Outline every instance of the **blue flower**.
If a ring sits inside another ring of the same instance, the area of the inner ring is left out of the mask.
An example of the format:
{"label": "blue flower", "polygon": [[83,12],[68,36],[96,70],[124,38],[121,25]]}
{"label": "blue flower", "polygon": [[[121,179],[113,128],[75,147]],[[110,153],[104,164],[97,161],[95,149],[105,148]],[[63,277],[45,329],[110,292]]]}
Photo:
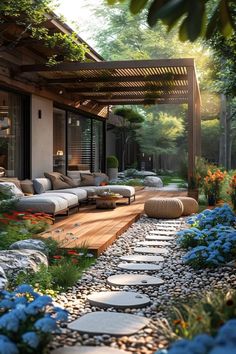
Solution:
{"label": "blue flower", "polygon": [[34,332],[27,332],[23,334],[22,337],[23,342],[25,343],[32,348],[36,349],[38,347],[40,340],[38,335]]}
{"label": "blue flower", "polygon": [[23,284],[19,286],[15,289],[16,294],[17,293],[28,293],[30,294],[34,292],[33,287],[27,284]]}
{"label": "blue flower", "polygon": [[16,345],[12,342],[6,337],[2,335],[0,337],[0,354],[19,354],[19,351]]}
{"label": "blue flower", "polygon": [[57,312],[55,318],[56,320],[61,321],[66,321],[68,318],[68,312],[64,310],[59,309],[61,310]]}
{"label": "blue flower", "polygon": [[56,325],[56,321],[51,318],[43,318],[38,320],[37,320],[34,325],[35,328],[41,331],[46,333],[48,332],[50,333],[58,330],[57,323]]}
{"label": "blue flower", "polygon": [[17,332],[19,328],[19,319],[16,317],[10,312],[5,314],[0,317],[0,328],[8,331]]}
{"label": "blue flower", "polygon": [[218,346],[214,348],[208,353],[211,354],[236,354],[236,351],[235,346]]}

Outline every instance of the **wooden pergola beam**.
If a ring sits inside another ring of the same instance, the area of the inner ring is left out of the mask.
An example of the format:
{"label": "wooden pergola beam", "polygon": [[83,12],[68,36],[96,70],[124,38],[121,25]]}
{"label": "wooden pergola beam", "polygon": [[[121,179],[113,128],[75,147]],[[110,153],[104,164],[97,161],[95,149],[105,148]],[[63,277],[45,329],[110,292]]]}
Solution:
{"label": "wooden pergola beam", "polygon": [[97,85],[97,87],[95,86],[94,88],[88,87],[66,88],[66,91],[72,93],[85,93],[83,94],[94,92],[92,93],[120,92],[137,92],[141,91],[143,92],[147,91],[151,92],[160,91],[170,92],[175,91],[186,91],[187,94],[188,86],[186,85],[179,85],[160,86],[162,85],[152,86],[149,85],[145,86],[125,86],[127,87],[119,86],[110,86],[112,87],[104,86],[104,87]]}
{"label": "wooden pergola beam", "polygon": [[105,101],[114,100],[119,100],[128,99],[132,100],[145,99],[152,99],[156,100],[161,99],[172,99],[179,98],[188,99],[188,94],[159,94],[161,95],[149,93],[151,94],[125,94],[119,95],[113,94],[115,95],[110,94],[106,95],[96,95],[91,93],[90,95],[82,95],[78,97],[78,99],[97,100],[95,101],[102,100],[107,100]]}
{"label": "wooden pergola beam", "polygon": [[72,83],[76,84],[87,83],[99,83],[106,82],[112,83],[121,82],[123,83],[128,82],[132,83],[133,82],[149,82],[153,81],[154,82],[159,81],[163,82],[174,81],[187,81],[187,75],[183,74],[176,74],[169,73],[165,74],[152,75],[140,76],[135,76],[137,75],[130,76],[126,76],[122,75],[118,76],[112,76],[106,75],[108,76],[88,77],[78,77],[80,76],[67,78],[64,77],[51,79],[46,79],[45,83],[50,85],[59,84],[68,84]]}
{"label": "wooden pergola beam", "polygon": [[19,67],[19,72],[41,72],[45,71],[52,72],[61,71],[61,72],[65,71],[98,70],[107,70],[132,69],[157,68],[161,68],[185,67],[194,67],[194,59],[190,58],[186,59],[170,59],[148,60],[143,60],[133,61],[135,60],[118,61],[84,62],[75,62],[61,63],[56,65],[50,66],[44,64],[28,65],[23,65]]}
{"label": "wooden pergola beam", "polygon": [[138,105],[147,104],[151,105],[158,104],[184,104],[188,103],[188,99],[187,98],[185,99],[161,99],[163,100],[155,99],[136,99],[138,100],[133,99],[129,100],[130,99],[123,99],[115,100],[111,99],[107,100],[97,100],[96,98],[96,102],[106,105]]}

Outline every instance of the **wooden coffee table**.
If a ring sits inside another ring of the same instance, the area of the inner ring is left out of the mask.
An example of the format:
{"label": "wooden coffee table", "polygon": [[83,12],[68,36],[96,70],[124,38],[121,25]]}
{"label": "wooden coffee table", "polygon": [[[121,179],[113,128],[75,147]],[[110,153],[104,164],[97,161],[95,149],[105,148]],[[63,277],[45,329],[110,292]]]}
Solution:
{"label": "wooden coffee table", "polygon": [[121,195],[116,194],[118,195],[114,196],[97,196],[95,197],[96,201],[96,208],[99,209],[115,209],[117,205],[116,204],[117,200],[121,199],[124,197]]}

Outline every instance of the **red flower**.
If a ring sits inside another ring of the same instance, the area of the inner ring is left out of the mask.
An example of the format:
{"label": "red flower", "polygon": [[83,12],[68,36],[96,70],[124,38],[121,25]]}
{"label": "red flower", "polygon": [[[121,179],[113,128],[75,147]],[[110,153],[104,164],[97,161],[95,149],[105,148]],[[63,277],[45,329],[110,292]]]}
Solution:
{"label": "red flower", "polygon": [[56,255],[52,257],[55,259],[62,259],[63,257],[59,255]]}
{"label": "red flower", "polygon": [[80,255],[74,250],[70,250],[66,253],[69,255]]}

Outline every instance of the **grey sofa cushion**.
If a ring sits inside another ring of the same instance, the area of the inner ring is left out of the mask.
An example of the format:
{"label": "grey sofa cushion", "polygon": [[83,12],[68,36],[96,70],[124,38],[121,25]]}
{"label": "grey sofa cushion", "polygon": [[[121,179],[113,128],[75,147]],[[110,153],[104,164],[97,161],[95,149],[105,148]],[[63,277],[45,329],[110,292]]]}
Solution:
{"label": "grey sofa cushion", "polygon": [[24,211],[28,209],[32,210],[34,212],[43,212],[51,214],[57,213],[61,211],[65,210],[68,208],[68,204],[67,200],[57,196],[53,196],[49,195],[50,196],[39,195],[36,195],[32,196],[27,196],[20,198],[18,202],[17,201],[16,209],[19,211]]}
{"label": "grey sofa cushion", "polygon": [[74,194],[67,193],[63,193],[59,191],[57,194],[55,190],[55,193],[47,193],[47,192],[42,195],[45,197],[51,198],[55,196],[58,197],[59,197],[67,201],[69,207],[75,206],[78,205],[78,196]]}
{"label": "grey sofa cushion", "polygon": [[36,193],[38,194],[45,193],[47,191],[52,189],[52,185],[50,180],[47,178],[35,178],[33,181],[33,185]]}
{"label": "grey sofa cushion", "polygon": [[65,189],[55,190],[51,190],[46,193],[55,194],[59,195],[59,193],[66,193],[73,194],[77,196],[79,201],[87,199],[87,191],[83,189],[80,187],[78,187],[74,188]]}
{"label": "grey sofa cushion", "polygon": [[117,193],[123,196],[124,197],[131,197],[135,195],[135,188],[131,186],[119,185],[108,185],[106,186],[102,186],[96,187],[98,191],[105,191],[110,190],[112,192]]}

